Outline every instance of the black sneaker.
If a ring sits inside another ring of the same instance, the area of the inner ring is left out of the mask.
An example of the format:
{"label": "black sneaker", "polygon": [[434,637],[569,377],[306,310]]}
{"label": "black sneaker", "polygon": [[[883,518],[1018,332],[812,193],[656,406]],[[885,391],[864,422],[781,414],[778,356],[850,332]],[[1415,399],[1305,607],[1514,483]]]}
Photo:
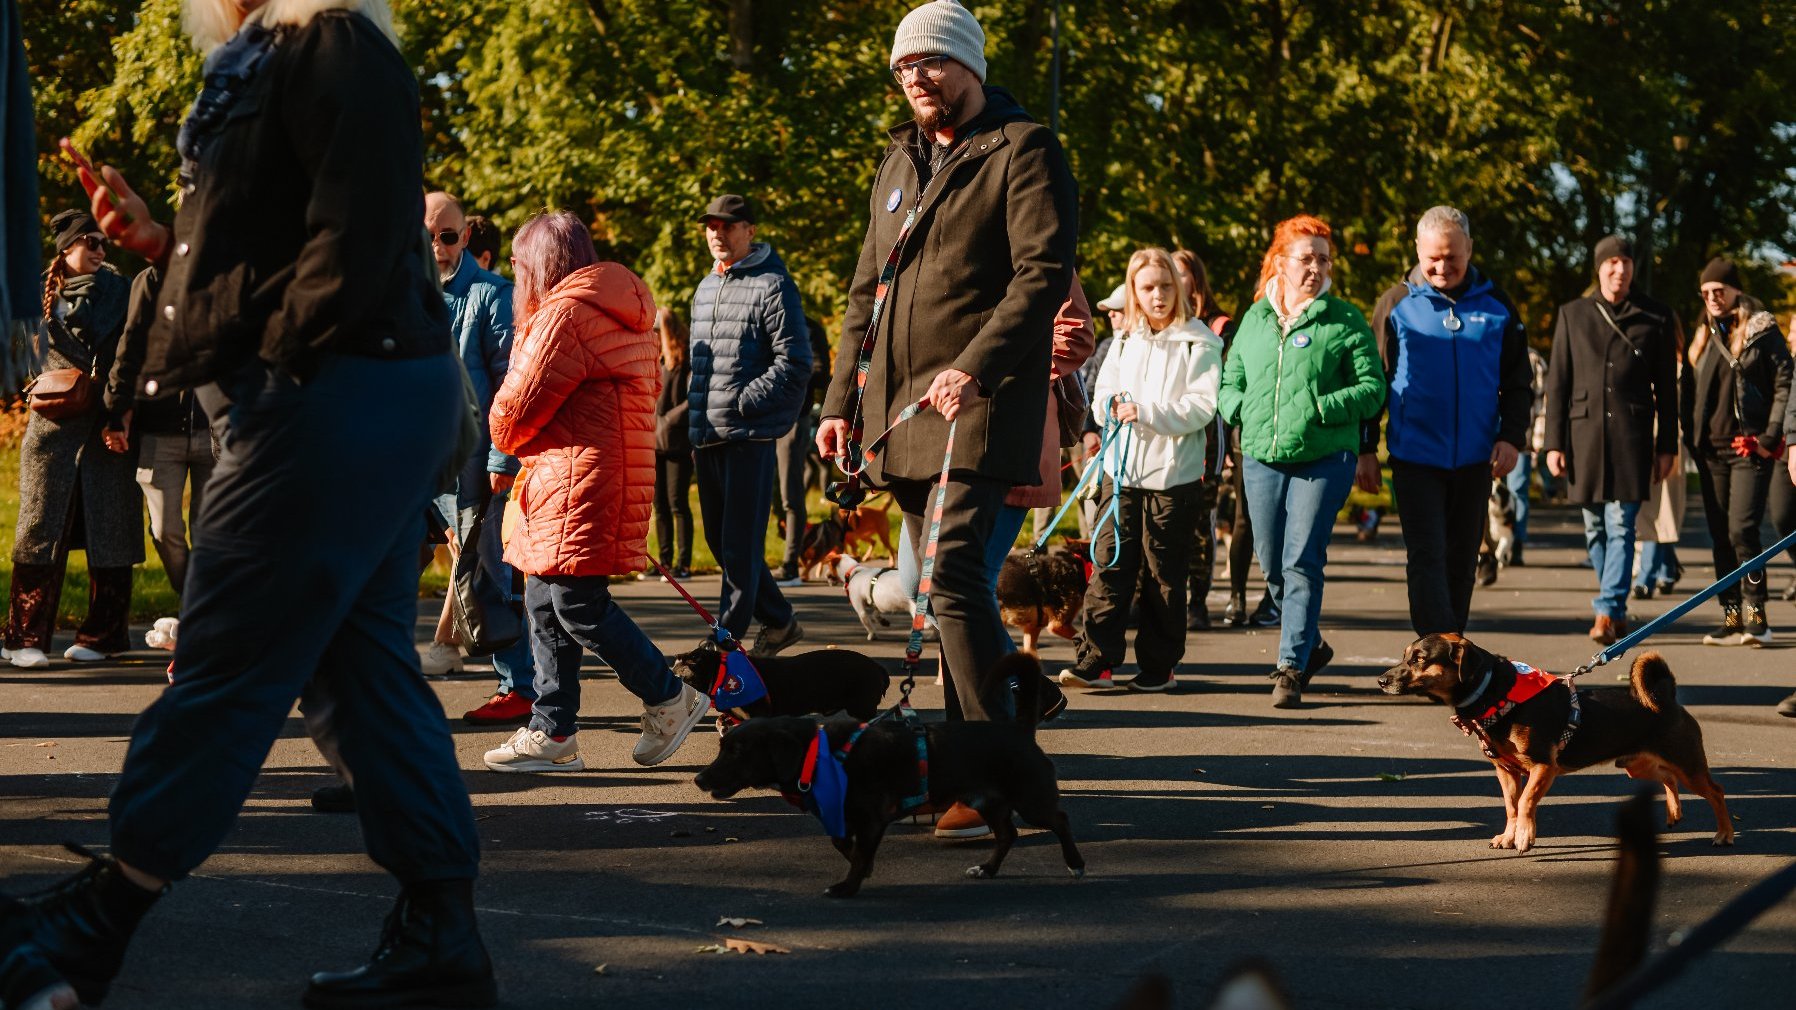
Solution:
{"label": "black sneaker", "polygon": [[1038,725],[1051,722],[1063,714],[1068,706],[1068,696],[1055,683],[1043,674],[1039,688],[1040,694],[1038,718]]}
{"label": "black sneaker", "polygon": [[1645,600],[1653,598],[1655,589],[1654,585],[1650,584],[1635,584],[1632,588],[1632,594],[1635,599]]}
{"label": "black sneaker", "polygon": [[1305,688],[1313,677],[1332,662],[1335,653],[1331,646],[1324,640],[1319,640],[1317,644],[1313,649],[1302,675],[1302,683]]}
{"label": "black sneaker", "polygon": [[1785,698],[1777,707],[1775,711],[1781,716],[1793,718],[1796,718],[1796,693],[1792,693],[1789,697]]}
{"label": "black sneaker", "polygon": [[1744,609],[1743,627],[1741,633],[1741,644],[1758,647],[1771,643],[1773,637],[1763,607],[1748,604]]}
{"label": "black sneaker", "polygon": [[311,805],[315,811],[323,813],[347,813],[352,814],[356,812],[355,792],[349,783],[337,783],[321,787],[312,794]]}
{"label": "black sneaker", "polygon": [[1205,602],[1199,599],[1189,603],[1185,625],[1187,631],[1207,631],[1212,629],[1212,622]]}
{"label": "black sneaker", "polygon": [[1739,607],[1732,605],[1724,605],[1724,621],[1721,627],[1703,636],[1703,645],[1732,646],[1743,644],[1744,621]]}
{"label": "black sneaker", "polygon": [[749,652],[750,657],[765,658],[771,657],[803,639],[805,633],[795,617],[785,628],[775,628],[771,626],[763,626],[757,634]]}
{"label": "black sneaker", "polygon": [[1248,613],[1244,593],[1231,594],[1229,603],[1225,609],[1224,622],[1227,626],[1237,628],[1246,626],[1248,622]]}
{"label": "black sneaker", "polygon": [[1124,685],[1130,690],[1134,691],[1155,693],[1168,691],[1175,686],[1175,678],[1170,671],[1155,675],[1143,671]]}
{"label": "black sneaker", "polygon": [[1109,688],[1115,686],[1110,667],[1094,670],[1077,666],[1062,669],[1058,675],[1058,684],[1088,688]]}
{"label": "black sneaker", "polygon": [[1279,626],[1281,619],[1281,612],[1279,607],[1273,600],[1268,591],[1262,597],[1252,614],[1248,617],[1247,624],[1252,627],[1270,627]]}
{"label": "black sneaker", "polygon": [[1272,703],[1274,708],[1287,709],[1300,707],[1302,700],[1302,676],[1294,669],[1280,667],[1272,673],[1273,684]]}
{"label": "black sneaker", "polygon": [[774,575],[776,585],[783,588],[789,588],[803,585],[803,581],[796,563],[786,563]]}

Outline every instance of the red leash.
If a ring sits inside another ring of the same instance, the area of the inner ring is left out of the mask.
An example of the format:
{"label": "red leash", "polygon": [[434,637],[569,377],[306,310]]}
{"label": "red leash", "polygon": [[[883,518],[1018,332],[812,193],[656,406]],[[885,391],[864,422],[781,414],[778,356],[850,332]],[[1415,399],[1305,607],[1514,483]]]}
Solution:
{"label": "red leash", "polygon": [[699,616],[709,625],[716,630],[719,626],[716,621],[702,605],[686,590],[658,560],[650,559],[662,578],[676,590]]}

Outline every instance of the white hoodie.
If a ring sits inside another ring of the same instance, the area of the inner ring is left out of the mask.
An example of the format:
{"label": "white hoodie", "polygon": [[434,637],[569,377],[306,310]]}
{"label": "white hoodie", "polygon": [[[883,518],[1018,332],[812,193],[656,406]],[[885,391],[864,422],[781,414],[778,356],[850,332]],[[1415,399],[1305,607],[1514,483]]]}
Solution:
{"label": "white hoodie", "polygon": [[1092,413],[1101,426],[1108,417],[1111,396],[1126,392],[1138,409],[1137,421],[1106,450],[1106,474],[1113,454],[1127,451],[1121,482],[1125,487],[1162,491],[1200,480],[1205,466],[1203,430],[1215,416],[1223,354],[1223,342],[1202,322],[1192,319],[1151,334],[1144,321],[1128,334],[1119,337],[1099,370],[1092,396]]}

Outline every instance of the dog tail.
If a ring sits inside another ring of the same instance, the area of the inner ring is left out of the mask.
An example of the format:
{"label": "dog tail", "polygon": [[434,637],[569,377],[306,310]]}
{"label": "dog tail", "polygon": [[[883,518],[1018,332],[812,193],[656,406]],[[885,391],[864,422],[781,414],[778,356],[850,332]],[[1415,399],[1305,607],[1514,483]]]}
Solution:
{"label": "dog tail", "polygon": [[1035,656],[1020,651],[1008,654],[1000,660],[995,671],[998,679],[1003,682],[1014,682],[1017,686],[1016,702],[1018,722],[1025,725],[1032,731],[1039,720],[1042,674],[1041,665]]}
{"label": "dog tail", "polygon": [[1675,680],[1663,656],[1655,651],[1639,656],[1633,665],[1630,676],[1632,694],[1637,701],[1651,712],[1662,713],[1674,710],[1678,707]]}

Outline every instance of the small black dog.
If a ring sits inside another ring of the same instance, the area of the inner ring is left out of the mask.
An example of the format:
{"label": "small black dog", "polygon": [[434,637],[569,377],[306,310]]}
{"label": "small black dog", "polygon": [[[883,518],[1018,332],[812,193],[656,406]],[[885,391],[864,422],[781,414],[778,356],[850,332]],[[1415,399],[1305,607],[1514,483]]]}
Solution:
{"label": "small black dog", "polygon": [[[850,649],[814,650],[787,657],[754,658],[753,663],[767,687],[768,697],[745,707],[751,718],[844,712],[866,721],[878,713],[891,676],[880,662]],[[717,644],[709,642],[674,661],[673,672],[698,692],[709,695],[718,674],[721,654]]]}
{"label": "small black dog", "polygon": [[[927,800],[939,810],[961,801],[979,810],[997,837],[990,859],[965,871],[969,878],[994,878],[1017,837],[1012,811],[1030,825],[1052,831],[1059,839],[1067,868],[1074,877],[1083,876],[1085,862],[1074,844],[1067,815],[1061,810],[1055,766],[1034,740],[1034,718],[1023,721],[938,723],[927,725]],[[847,877],[824,891],[829,897],[852,897],[872,870],[874,855],[890,822],[905,812],[900,804],[920,792],[922,773],[914,731],[900,721],[886,720],[868,725],[843,762],[848,784],[844,807],[848,837],[833,842],[850,863]],[[800,718],[751,719],[722,738],[719,755],[694,781],[715,798],[726,799],[748,788],[769,788],[795,795],[810,744],[817,735],[818,722]],[[997,674],[1021,683],[1018,712],[1036,713],[1041,675],[1039,663],[1026,653],[1014,653],[1001,660]],[[832,748],[840,749],[859,727],[851,721],[835,720],[825,723]]]}

